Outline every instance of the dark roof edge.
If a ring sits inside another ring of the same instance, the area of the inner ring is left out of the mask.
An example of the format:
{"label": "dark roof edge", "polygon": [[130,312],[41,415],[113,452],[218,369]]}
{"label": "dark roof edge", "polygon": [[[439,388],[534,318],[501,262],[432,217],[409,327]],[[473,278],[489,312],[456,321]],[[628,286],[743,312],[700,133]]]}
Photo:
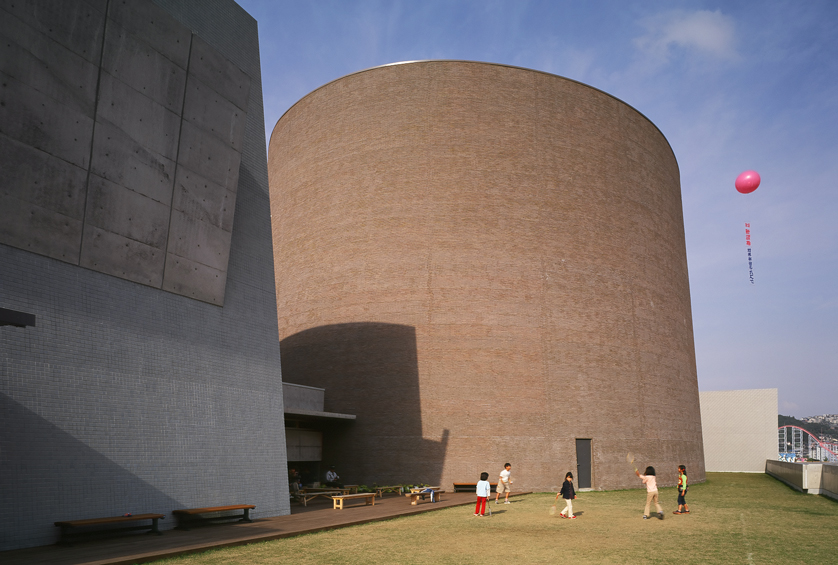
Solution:
{"label": "dark roof edge", "polygon": [[356,415],[336,413],[318,411],[314,411],[298,409],[284,409],[284,415],[312,416],[315,417],[331,419],[354,420],[356,419]]}

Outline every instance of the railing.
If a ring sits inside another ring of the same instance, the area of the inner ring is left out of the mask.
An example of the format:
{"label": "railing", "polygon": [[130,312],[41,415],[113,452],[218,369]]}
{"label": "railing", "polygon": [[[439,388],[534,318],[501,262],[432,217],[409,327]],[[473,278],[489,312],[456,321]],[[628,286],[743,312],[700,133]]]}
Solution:
{"label": "railing", "polygon": [[834,445],[831,444],[827,445],[809,431],[797,426],[791,425],[787,425],[778,427],[778,437],[779,453],[782,454],[784,460],[788,460],[788,455],[792,453],[798,458],[814,458],[821,461],[824,455],[829,462],[838,462],[838,455],[834,450]]}

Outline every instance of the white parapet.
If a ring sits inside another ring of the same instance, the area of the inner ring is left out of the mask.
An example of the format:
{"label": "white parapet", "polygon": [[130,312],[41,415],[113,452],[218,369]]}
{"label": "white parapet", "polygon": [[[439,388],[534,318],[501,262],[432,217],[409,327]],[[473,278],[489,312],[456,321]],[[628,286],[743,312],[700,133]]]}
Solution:
{"label": "white parapet", "polygon": [[773,460],[766,460],[765,472],[798,490],[810,494],[822,494],[838,500],[838,465],[826,463],[814,463],[792,462]]}

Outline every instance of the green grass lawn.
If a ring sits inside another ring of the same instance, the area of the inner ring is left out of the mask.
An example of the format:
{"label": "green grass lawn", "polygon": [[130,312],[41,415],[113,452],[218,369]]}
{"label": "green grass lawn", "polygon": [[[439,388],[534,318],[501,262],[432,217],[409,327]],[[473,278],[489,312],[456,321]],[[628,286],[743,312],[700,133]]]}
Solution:
{"label": "green grass lawn", "polygon": [[514,497],[512,505],[492,505],[493,517],[473,518],[473,506],[455,507],[429,513],[290,538],[154,562],[161,564],[265,563],[328,564],[397,563],[438,564],[502,563],[506,564],[571,562],[580,563],[792,563],[838,563],[838,502],[824,497],[799,493],[764,474],[708,473],[706,483],[691,485],[688,497],[691,515],[672,515],[677,506],[675,488],[661,489],[661,502],[666,513],[665,520],[641,520],[646,491],[638,490],[580,493],[573,507],[579,519],[569,520],[548,515],[554,496],[548,493]]}

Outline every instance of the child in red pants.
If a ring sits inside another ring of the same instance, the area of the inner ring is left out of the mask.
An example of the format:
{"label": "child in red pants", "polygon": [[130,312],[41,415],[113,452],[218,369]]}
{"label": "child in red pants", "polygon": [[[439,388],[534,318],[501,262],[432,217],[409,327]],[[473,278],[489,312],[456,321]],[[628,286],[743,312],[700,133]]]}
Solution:
{"label": "child in red pants", "polygon": [[480,474],[480,480],[476,485],[477,502],[474,516],[484,517],[488,497],[490,496],[491,486],[487,479],[488,479],[489,475],[486,471]]}

